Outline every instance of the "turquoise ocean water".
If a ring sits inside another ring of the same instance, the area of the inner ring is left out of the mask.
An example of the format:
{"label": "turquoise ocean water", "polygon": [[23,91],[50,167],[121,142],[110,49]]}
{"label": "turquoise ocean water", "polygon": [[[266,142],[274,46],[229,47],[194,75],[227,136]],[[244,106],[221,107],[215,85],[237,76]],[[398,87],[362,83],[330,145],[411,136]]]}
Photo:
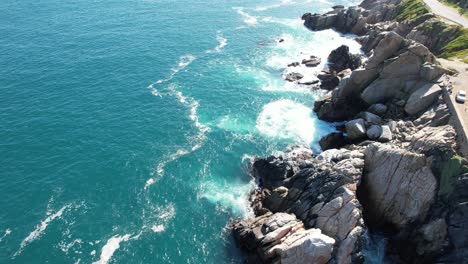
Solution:
{"label": "turquoise ocean water", "polygon": [[[47,0],[33,1],[2,0],[0,4],[0,207],[0,263],[241,263],[240,253],[226,228],[231,219],[250,215],[247,196],[253,185],[248,175],[248,165],[252,156],[272,154],[293,143],[306,144],[316,149],[318,138],[334,130],[330,125],[318,120],[310,108],[319,94],[304,86],[286,84],[280,76],[287,64],[313,54],[325,59],[331,50],[347,43],[355,53],[360,48],[349,36],[341,36],[332,31],[309,32],[302,25],[300,17],[305,11],[324,12],[336,4],[353,5],[358,1],[332,0],[328,1],[300,0],[245,1],[130,0],[70,1]],[[316,70],[300,68],[307,78]]]}

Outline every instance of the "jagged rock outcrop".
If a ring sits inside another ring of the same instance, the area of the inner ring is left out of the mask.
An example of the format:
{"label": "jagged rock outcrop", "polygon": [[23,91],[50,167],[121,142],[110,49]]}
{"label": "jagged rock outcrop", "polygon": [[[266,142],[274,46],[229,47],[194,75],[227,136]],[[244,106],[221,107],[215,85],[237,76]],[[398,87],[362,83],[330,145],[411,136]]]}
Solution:
{"label": "jagged rock outcrop", "polygon": [[343,45],[332,51],[328,57],[328,62],[331,63],[330,67],[333,71],[340,72],[344,70],[349,68],[349,69],[353,70],[357,68],[361,65],[361,60],[360,56],[355,54],[351,54],[349,51],[349,47],[345,45]]}
{"label": "jagged rock outcrop", "polygon": [[[333,50],[328,59],[329,64],[318,76],[322,88],[330,91],[324,98],[315,102],[314,109],[320,119],[328,121],[345,121],[336,128],[341,132],[330,133],[319,142],[324,151],[315,157],[308,148],[290,148],[281,156],[255,160],[252,166],[253,174],[259,184],[252,197],[252,203],[257,217],[236,222],[234,232],[237,239],[250,253],[249,261],[253,263],[269,262],[280,263],[363,263],[362,245],[367,227],[386,230],[389,252],[396,253],[404,263],[422,263],[443,262],[462,263],[467,260],[468,208],[467,201],[468,163],[456,155],[455,129],[449,124],[451,114],[440,93],[447,84],[441,76],[449,71],[440,67],[431,51],[415,39],[435,50],[440,43],[429,31],[413,29],[434,15],[428,14],[406,21],[396,18],[401,0],[366,0],[358,7],[335,6],[327,15],[303,14],[304,24],[313,30],[333,28],[341,32],[358,34],[362,49],[369,58],[361,62],[344,47]],[[319,62],[315,60],[306,62],[313,66]]]}
{"label": "jagged rock outcrop", "polygon": [[[421,45],[404,39],[394,32],[377,34],[379,41],[373,50],[373,54],[369,59],[364,67],[354,70],[349,77],[343,78],[337,88],[333,90],[330,97],[316,102],[315,109],[320,119],[328,121],[340,121],[352,118],[358,113],[373,104],[383,104],[393,101],[402,101],[404,106],[408,99],[407,114],[414,115],[423,112],[436,101],[440,92],[435,83],[431,85],[431,81],[437,80],[445,71],[434,65],[435,57],[428,49]],[[433,88],[429,91],[425,91],[429,87]]]}
{"label": "jagged rock outcrop", "polygon": [[430,160],[422,154],[415,153],[402,149],[376,143],[369,146],[365,152],[366,171],[364,181],[368,204],[367,208],[373,208],[366,213],[372,214],[372,219],[385,221],[400,228],[412,222],[423,220],[426,216],[430,207],[434,201],[436,194],[436,188],[437,182],[430,168]]}
{"label": "jagged rock outcrop", "polygon": [[[362,261],[361,245],[364,232],[360,202],[356,198],[356,191],[359,184],[364,164],[363,154],[357,151],[330,149],[316,157],[300,154],[304,151],[294,147],[285,153],[284,157],[270,157],[266,159],[258,159],[253,164],[254,174],[258,180],[260,188],[255,196],[261,196],[260,204],[256,211],[265,214],[284,212],[291,213],[300,220],[288,220],[289,224],[281,230],[281,234],[269,234],[255,230],[256,223],[266,216],[260,216],[249,222],[237,223],[234,229],[236,236],[247,249],[261,251],[258,257],[264,261],[269,261],[273,258],[281,258],[283,263],[285,257],[295,250],[287,243],[280,246],[275,246],[275,250],[259,245],[268,244],[263,237],[278,237],[288,233],[291,226],[297,226],[299,221],[308,231],[318,235],[317,231],[309,231],[319,229],[323,235],[331,238],[333,251],[331,255],[331,259],[340,263],[354,263]],[[295,246],[304,249],[310,247],[305,244],[314,242],[312,238],[308,238],[304,235],[303,244]],[[301,253],[296,257],[290,259],[301,262],[307,262],[309,256]],[[288,241],[287,238],[280,241]],[[290,219],[283,217],[280,219]]]}
{"label": "jagged rock outcrop", "polygon": [[342,45],[330,53],[327,60],[328,60],[329,65],[323,69],[317,77],[321,82],[320,88],[327,90],[332,90],[339,84],[341,80],[348,77],[354,69],[358,68],[362,63],[361,59],[361,55],[357,54],[353,54],[349,52],[349,47],[345,45]]}
{"label": "jagged rock outcrop", "polygon": [[408,99],[405,106],[405,110],[407,114],[411,115],[415,115],[424,111],[425,111],[436,102],[438,98],[442,91],[442,89],[436,84],[428,83],[414,91]]}
{"label": "jagged rock outcrop", "polygon": [[233,232],[236,239],[246,248],[252,252],[256,253],[249,259],[251,263],[265,262],[274,263],[327,263],[331,259],[335,241],[333,238],[325,235],[318,229],[311,229],[305,230],[303,223],[291,214],[283,213],[267,214],[251,219],[238,221],[233,224]]}

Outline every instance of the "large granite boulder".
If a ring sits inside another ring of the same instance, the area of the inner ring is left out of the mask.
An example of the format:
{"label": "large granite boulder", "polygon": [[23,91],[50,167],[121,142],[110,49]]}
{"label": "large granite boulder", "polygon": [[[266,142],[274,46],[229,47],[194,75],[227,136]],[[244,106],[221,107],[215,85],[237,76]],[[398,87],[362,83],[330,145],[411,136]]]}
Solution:
{"label": "large granite boulder", "polygon": [[394,32],[385,32],[380,34],[381,39],[377,45],[374,49],[373,55],[369,59],[365,69],[375,68],[376,67],[385,60],[389,58],[394,56],[394,55],[402,46],[405,40],[401,36]]}
{"label": "large granite boulder", "polygon": [[415,115],[421,113],[425,111],[436,102],[438,98],[442,91],[439,85],[430,83],[421,87],[411,94],[405,106],[405,110],[407,114],[411,115]]}
{"label": "large granite boulder", "polygon": [[358,119],[357,119],[346,122],[345,127],[346,127],[346,131],[350,140],[358,140],[364,138],[366,135],[366,128],[364,119],[360,118]]}
{"label": "large granite boulder", "polygon": [[399,228],[403,228],[410,223],[423,220],[426,216],[436,196],[437,181],[431,170],[431,161],[422,154],[419,154],[395,147],[377,143],[373,143],[365,151],[365,165],[366,169],[364,189],[366,193],[366,208],[372,219],[380,224],[389,223]]}
{"label": "large granite boulder", "polygon": [[362,100],[371,105],[378,103],[384,103],[389,100],[396,97],[402,97],[403,95],[401,90],[403,82],[400,78],[392,79],[381,79],[379,78],[371,83],[362,93],[361,96]]}
{"label": "large granite boulder", "polygon": [[349,68],[349,69],[353,70],[357,68],[361,65],[361,59],[359,55],[351,54],[349,51],[349,47],[345,45],[342,45],[336,49],[331,52],[328,57],[328,62],[331,63],[330,68],[336,72],[340,72],[344,70]]}

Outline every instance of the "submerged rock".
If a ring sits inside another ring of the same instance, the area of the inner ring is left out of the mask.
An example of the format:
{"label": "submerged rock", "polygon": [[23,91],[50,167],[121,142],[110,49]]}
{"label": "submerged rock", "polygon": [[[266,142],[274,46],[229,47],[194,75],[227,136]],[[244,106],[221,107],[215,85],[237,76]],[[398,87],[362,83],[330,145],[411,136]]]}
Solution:
{"label": "submerged rock", "polygon": [[285,80],[292,82],[302,79],[305,76],[299,73],[291,72],[293,73],[289,73],[285,75]]}

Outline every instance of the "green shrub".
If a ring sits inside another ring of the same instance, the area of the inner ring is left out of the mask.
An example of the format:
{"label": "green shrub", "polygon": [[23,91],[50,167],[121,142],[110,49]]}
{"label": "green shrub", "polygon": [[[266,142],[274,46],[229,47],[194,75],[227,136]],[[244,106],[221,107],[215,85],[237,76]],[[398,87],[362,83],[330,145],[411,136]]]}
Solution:
{"label": "green shrub", "polygon": [[468,63],[468,29],[463,28],[459,28],[461,29],[459,30],[456,38],[448,43],[441,49],[440,54],[439,56],[443,58],[458,58],[465,62],[466,63]]}
{"label": "green shrub", "polygon": [[402,0],[401,4],[400,4],[398,12],[398,16],[395,18],[397,21],[401,21],[405,20],[414,19],[420,16],[430,12],[430,11],[427,6],[426,6],[422,0]]}
{"label": "green shrub", "polygon": [[467,170],[465,165],[467,161],[462,157],[455,154],[451,159],[445,162],[442,168],[440,177],[439,196],[447,198],[451,195],[454,189],[454,185],[457,178],[460,174]]}

